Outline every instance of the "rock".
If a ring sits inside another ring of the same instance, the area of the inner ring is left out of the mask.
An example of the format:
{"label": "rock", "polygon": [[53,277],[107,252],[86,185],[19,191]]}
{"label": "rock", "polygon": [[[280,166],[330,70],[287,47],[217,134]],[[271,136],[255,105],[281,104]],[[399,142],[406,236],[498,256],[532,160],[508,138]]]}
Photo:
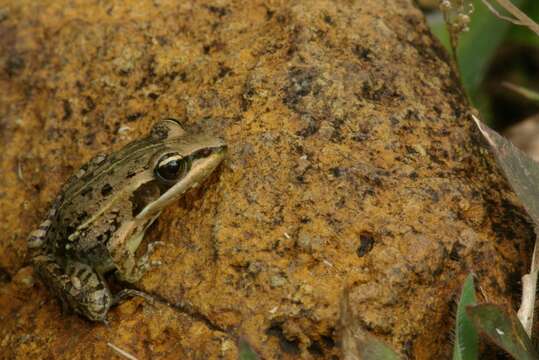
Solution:
{"label": "rock", "polygon": [[[489,301],[518,305],[518,278],[527,270],[534,234],[526,216],[484,147],[469,117],[469,108],[445,52],[430,33],[420,12],[408,2],[391,0],[283,2],[225,0],[205,1],[141,0],[134,6],[127,3],[58,1],[0,0],[3,16],[0,26],[0,271],[6,274],[0,290],[0,352],[4,358],[109,358],[123,350],[139,359],[190,358],[237,358],[240,338],[265,359],[330,358],[340,355],[339,302],[346,287],[353,321],[403,355],[419,359],[448,357],[454,304],[465,276],[472,270]],[[168,243],[152,257],[163,265],[147,273],[135,287],[154,295],[155,305],[136,298],[126,302],[109,312],[109,325],[93,324],[72,314],[61,314],[59,305],[40,283],[11,280],[26,263],[26,236],[39,224],[63,182],[96,153],[106,153],[145,133],[157,119],[172,116],[183,120],[187,126],[223,136],[229,144],[229,158],[210,179],[165,211],[146,237]]]}

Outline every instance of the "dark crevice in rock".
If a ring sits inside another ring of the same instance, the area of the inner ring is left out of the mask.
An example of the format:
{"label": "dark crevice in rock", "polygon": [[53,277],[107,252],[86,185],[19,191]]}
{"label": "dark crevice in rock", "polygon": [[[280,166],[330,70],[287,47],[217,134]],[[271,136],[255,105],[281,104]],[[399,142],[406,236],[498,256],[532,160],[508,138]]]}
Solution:
{"label": "dark crevice in rock", "polygon": [[282,323],[277,323],[270,326],[266,331],[267,335],[276,337],[278,339],[280,347],[283,352],[295,355],[299,355],[301,353],[299,345],[299,339],[293,339],[291,340],[286,337],[282,328]]}
{"label": "dark crevice in rock", "polygon": [[165,298],[158,294],[152,293],[148,293],[150,296],[160,303],[179,311],[180,312],[188,315],[194,319],[203,322],[209,329],[227,334],[235,339],[238,339],[238,336],[228,329],[224,328],[219,325],[215,323],[204,314],[200,312],[190,304],[186,303],[171,303]]}
{"label": "dark crevice in rock", "polygon": [[11,276],[7,270],[5,268],[1,267],[0,268],[0,283],[9,283],[11,280]]}
{"label": "dark crevice in rock", "polygon": [[369,232],[362,232],[360,235],[360,243],[357,249],[357,253],[358,257],[362,257],[366,255],[371,251],[374,246],[375,242],[376,242],[374,236]]}
{"label": "dark crevice in rock", "polygon": [[284,90],[285,95],[284,102],[288,107],[295,111],[298,111],[298,105],[302,98],[310,94],[312,89],[313,84],[318,75],[318,71],[314,68],[292,67],[288,73],[288,83]]}
{"label": "dark crevice in rock", "polygon": [[308,348],[309,353],[316,357],[322,357],[324,356],[324,352],[322,347],[320,343],[317,341],[313,341],[309,347]]}

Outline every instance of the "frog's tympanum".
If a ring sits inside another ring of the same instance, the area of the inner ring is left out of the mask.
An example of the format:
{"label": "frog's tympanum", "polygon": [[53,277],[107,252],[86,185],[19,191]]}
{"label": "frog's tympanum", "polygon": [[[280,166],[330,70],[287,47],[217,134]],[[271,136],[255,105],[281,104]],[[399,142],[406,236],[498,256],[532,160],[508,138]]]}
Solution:
{"label": "frog's tympanum", "polygon": [[186,133],[177,121],[168,119],[157,123],[147,137],[130,143],[118,151],[108,155],[98,155],[86,164],[65,184],[50,210],[46,219],[39,228],[30,234],[28,245],[35,270],[46,286],[58,296],[64,308],[70,308],[91,320],[106,321],[106,315],[110,307],[121,299],[137,293],[137,290],[125,289],[113,295],[104,279],[104,274],[114,270],[118,278],[128,282],[136,282],[152,264],[148,259],[157,243],[149,243],[145,255],[137,256],[136,252],[148,228],[159,216],[164,207],[181,197],[188,190],[199,185],[219,164],[225,155],[226,147],[222,140],[208,135]]}

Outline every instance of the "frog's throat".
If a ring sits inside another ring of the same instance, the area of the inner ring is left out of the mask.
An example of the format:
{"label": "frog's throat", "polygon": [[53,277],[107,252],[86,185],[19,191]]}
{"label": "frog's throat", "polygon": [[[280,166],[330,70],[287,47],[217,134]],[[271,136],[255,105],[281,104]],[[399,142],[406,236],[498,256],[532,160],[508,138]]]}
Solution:
{"label": "frog's throat", "polygon": [[137,220],[142,220],[146,218],[154,216],[154,214],[158,213],[165,207],[173,201],[178,198],[188,190],[199,185],[206,177],[212,173],[214,169],[218,166],[223,159],[225,154],[224,151],[220,151],[214,153],[203,159],[200,159],[193,163],[191,170],[185,177],[169,189],[157,199],[144,207],[135,218]]}
{"label": "frog's throat", "polygon": [[143,225],[142,230],[134,234],[127,240],[127,244],[126,244],[129,251],[134,255],[143,239],[146,231],[153,222],[159,217],[160,213],[159,211],[158,213],[153,216],[147,223]]}

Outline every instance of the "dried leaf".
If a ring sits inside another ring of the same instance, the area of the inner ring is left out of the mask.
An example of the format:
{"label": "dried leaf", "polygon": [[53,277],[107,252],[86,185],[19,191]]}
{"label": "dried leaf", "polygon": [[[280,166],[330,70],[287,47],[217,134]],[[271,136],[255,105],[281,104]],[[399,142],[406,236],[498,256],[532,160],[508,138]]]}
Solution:
{"label": "dried leaf", "polygon": [[538,359],[539,355],[534,348],[530,339],[524,330],[519,320],[513,312],[507,314],[499,305],[489,304],[479,304],[481,305],[468,306],[466,310],[476,327],[487,336],[491,340],[503,349],[517,360],[527,360]]}
{"label": "dried leaf", "polygon": [[[512,188],[520,199],[535,225],[536,233],[539,228],[539,164],[530,158],[516,147],[509,141],[481,122],[474,116],[472,116],[482,134],[489,144],[497,160]],[[518,316],[528,335],[531,336],[533,323],[538,266],[537,262],[539,249],[537,239],[536,240],[532,260],[530,273],[523,277],[523,282],[522,300]]]}

